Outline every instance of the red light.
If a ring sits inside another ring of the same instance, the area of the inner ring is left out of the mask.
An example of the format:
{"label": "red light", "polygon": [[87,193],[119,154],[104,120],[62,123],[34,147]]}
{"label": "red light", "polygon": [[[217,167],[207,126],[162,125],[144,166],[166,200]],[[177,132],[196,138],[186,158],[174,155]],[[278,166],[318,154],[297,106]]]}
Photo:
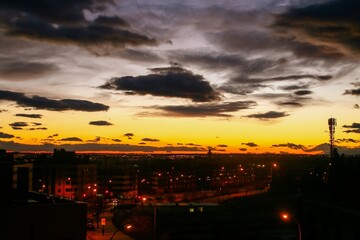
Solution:
{"label": "red light", "polygon": [[86,194],[83,194],[83,197],[86,197]]}
{"label": "red light", "polygon": [[284,214],[281,214],[281,218],[285,221],[289,220],[290,216],[286,213],[282,213]]}

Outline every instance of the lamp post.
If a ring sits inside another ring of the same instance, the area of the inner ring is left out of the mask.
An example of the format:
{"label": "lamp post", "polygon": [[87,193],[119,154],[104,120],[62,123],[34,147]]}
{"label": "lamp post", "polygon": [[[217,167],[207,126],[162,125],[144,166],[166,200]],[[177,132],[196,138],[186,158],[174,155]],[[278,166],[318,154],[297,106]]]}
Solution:
{"label": "lamp post", "polygon": [[271,164],[270,168],[270,172],[271,180],[272,182],[273,176],[273,172],[274,170],[272,169],[277,168],[278,165],[276,163],[272,163],[274,164]]}
{"label": "lamp post", "polygon": [[[298,220],[294,217],[293,219],[296,223],[297,224],[298,232],[299,240],[302,240],[301,230],[301,226]],[[286,222],[290,221],[291,219],[291,218],[290,214],[286,213],[281,213],[281,219]]]}
{"label": "lamp post", "polygon": [[70,192],[69,190],[70,194],[70,199],[73,199],[73,192],[72,181],[71,177],[68,177],[67,180],[69,182],[70,188]]}
{"label": "lamp post", "polygon": [[153,208],[154,212],[153,215],[154,217],[153,222],[154,220],[153,231],[153,239],[156,240],[156,227],[157,215],[156,217],[157,213],[157,206],[155,202],[154,206],[154,210]]}

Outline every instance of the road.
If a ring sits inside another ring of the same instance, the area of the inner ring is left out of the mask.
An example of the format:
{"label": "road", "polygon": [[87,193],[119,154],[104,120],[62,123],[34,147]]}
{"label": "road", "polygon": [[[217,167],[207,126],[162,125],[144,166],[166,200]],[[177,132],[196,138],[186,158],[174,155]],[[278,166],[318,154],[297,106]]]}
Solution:
{"label": "road", "polygon": [[112,203],[108,203],[103,214],[101,214],[101,218],[105,218],[105,225],[104,227],[100,226],[102,225],[96,226],[96,222],[95,225],[96,229],[94,230],[88,230],[87,232],[87,236],[86,240],[111,240],[109,239],[116,240],[134,240],[129,236],[124,233],[125,232],[118,231],[118,229],[113,225],[112,220],[113,213],[111,212],[112,206],[113,208]]}

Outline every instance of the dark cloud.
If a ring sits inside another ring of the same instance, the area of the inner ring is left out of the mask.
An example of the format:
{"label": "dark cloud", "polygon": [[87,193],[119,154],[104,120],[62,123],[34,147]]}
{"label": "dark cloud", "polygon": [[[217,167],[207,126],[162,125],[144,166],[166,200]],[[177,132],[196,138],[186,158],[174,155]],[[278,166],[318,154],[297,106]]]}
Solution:
{"label": "dark cloud", "polygon": [[14,130],[32,130],[30,131],[37,130],[47,130],[47,128],[45,127],[37,127],[42,125],[42,123],[33,122],[29,123],[25,122],[14,122],[9,124]]}
{"label": "dark cloud", "polygon": [[256,106],[256,102],[252,101],[239,101],[235,102],[227,102],[216,104],[203,104],[179,106],[153,106],[152,108],[168,112],[163,116],[193,117],[230,117],[231,115],[227,113],[235,112],[246,109],[250,109],[255,106]]}
{"label": "dark cloud", "polygon": [[161,141],[159,139],[147,138],[143,138],[142,141],[145,142],[156,142]]}
{"label": "dark cloud", "polygon": [[306,150],[305,146],[301,145],[302,144],[287,143],[285,144],[275,144],[271,146],[276,147],[285,147],[296,150]]}
{"label": "dark cloud", "polygon": [[10,124],[9,125],[9,126],[14,127],[24,127],[28,126],[28,123],[24,122],[14,122]]}
{"label": "dark cloud", "polygon": [[51,0],[48,1],[36,0],[29,1],[25,0],[16,0],[12,1],[2,1],[0,4],[2,11],[8,11],[14,14],[17,13],[22,13],[25,15],[32,15],[50,22],[59,23],[67,23],[76,24],[85,23],[86,21],[84,17],[83,10],[95,10],[94,8],[96,4],[96,0],[83,0],[75,1],[67,0],[63,1]]}
{"label": "dark cloud", "polygon": [[360,96],[360,88],[357,89],[345,90],[344,95],[351,95]]}
{"label": "dark cloud", "polygon": [[300,91],[295,91],[294,94],[301,96],[312,94],[313,92],[309,90],[298,90]]}
{"label": "dark cloud", "polygon": [[133,133],[125,133],[124,136],[125,136],[129,139],[131,139],[135,136],[134,135]]}
{"label": "dark cloud", "polygon": [[129,25],[126,21],[116,16],[99,16],[91,22],[85,19],[84,14],[84,10],[90,10],[95,14],[100,10],[105,8],[105,4],[112,1],[98,1],[92,0],[70,1],[57,1],[53,0],[47,1],[41,1],[39,0],[29,1],[18,0],[13,3],[0,3],[0,7],[3,11],[0,17],[5,34],[20,37],[25,37],[29,39],[54,42],[64,44],[63,43],[74,44],[85,47],[105,47],[112,46],[117,47],[145,45],[157,45],[157,40],[130,30]]}
{"label": "dark cloud", "polygon": [[107,89],[120,90],[139,95],[149,95],[165,97],[171,97],[191,99],[194,102],[207,102],[220,100],[219,93],[215,91],[207,81],[200,75],[196,75],[189,71],[180,67],[170,67],[166,68],[156,68],[150,69],[155,73],[148,75],[134,77],[130,76],[113,78],[99,88]]}
{"label": "dark cloud", "polygon": [[38,119],[42,118],[42,115],[40,114],[15,114],[15,116],[19,117],[34,118]]}
{"label": "dark cloud", "polygon": [[270,112],[254,114],[248,115],[245,117],[252,118],[256,118],[264,120],[271,119],[280,118],[285,117],[290,115],[285,112],[280,112],[272,111],[268,111]]}
{"label": "dark cloud", "polygon": [[98,16],[93,22],[94,25],[112,27],[130,27],[130,25],[128,22],[121,18],[117,16]]}
{"label": "dark cloud", "polygon": [[121,142],[121,140],[119,139],[111,139],[112,141],[117,142]]}
{"label": "dark cloud", "polygon": [[[321,82],[326,81],[332,79],[332,75],[316,75],[308,74],[288,75],[262,78],[249,76],[256,73],[247,72],[247,74],[245,70],[245,73],[235,75],[231,77],[229,81],[225,83],[217,89],[229,93],[241,95],[246,95],[260,89],[271,86],[270,84],[276,82],[282,82],[287,83],[290,81],[299,83],[283,87],[279,87],[279,89],[286,90],[300,90],[305,91],[311,84],[305,84],[299,81],[302,80],[310,80],[314,82]],[[281,65],[280,63],[275,65]],[[303,92],[299,92],[300,95]],[[278,70],[281,71],[286,71],[284,70]],[[294,93],[297,94],[297,92]]]}
{"label": "dark cloud", "polygon": [[266,85],[260,84],[255,84],[245,83],[247,84],[241,83],[228,82],[218,87],[217,90],[219,90],[228,93],[238,95],[247,95],[254,92],[256,90],[261,89],[267,87]]}
{"label": "dark cloud", "polygon": [[306,89],[310,86],[308,85],[290,85],[288,86],[280,87],[280,89],[285,90],[295,90]]}
{"label": "dark cloud", "polygon": [[15,101],[19,106],[26,107],[32,107],[38,109],[44,109],[52,111],[65,111],[69,110],[82,111],[92,112],[97,111],[107,111],[110,107],[103,104],[91,102],[86,100],[67,99],[57,100],[49,99],[45,97],[42,97],[35,95],[31,97],[27,97],[24,93],[15,92],[3,90],[0,90],[0,100]]}
{"label": "dark cloud", "polygon": [[[299,92],[300,95],[293,94],[287,93],[269,93],[253,94],[254,97],[265,99],[270,101],[277,105],[281,106],[294,107],[301,107],[303,106],[311,100],[311,98],[307,96],[306,95],[306,94],[308,90],[300,90],[306,92]],[[305,95],[301,95],[301,94],[305,94]]]}
{"label": "dark cloud", "polygon": [[342,132],[349,133],[360,133],[360,123],[353,123],[350,125],[344,125],[341,127],[346,128],[350,130],[346,130]]}
{"label": "dark cloud", "polygon": [[48,135],[47,139],[51,139],[60,135],[56,134],[54,134],[49,136]]}
{"label": "dark cloud", "polygon": [[89,122],[89,125],[102,126],[109,126],[114,124],[111,123],[106,121],[100,120],[98,121],[93,121]]}
{"label": "dark cloud", "polygon": [[341,127],[346,128],[359,128],[360,130],[360,123],[353,123],[350,125],[344,125]]}
{"label": "dark cloud", "polygon": [[291,36],[297,36],[295,41],[303,42],[312,46],[313,47],[322,48],[324,57],[328,53],[340,54],[342,53],[353,54],[354,52],[359,53],[360,47],[359,25],[360,19],[359,8],[360,10],[360,2],[356,0],[335,0],[331,1],[326,1],[316,4],[306,6],[291,10],[278,16],[275,25],[276,29],[282,32],[282,34],[287,33]]}
{"label": "dark cloud", "polygon": [[224,147],[225,148],[229,146],[224,144],[220,144],[216,146],[219,147]]}
{"label": "dark cloud", "polygon": [[201,146],[201,145],[193,143],[185,143],[186,146]]}
{"label": "dark cloud", "polygon": [[3,133],[5,132],[0,132],[0,138],[14,138],[15,136],[11,134]]}
{"label": "dark cloud", "polygon": [[295,101],[296,102],[289,101],[285,101],[283,102],[278,102],[277,104],[281,106],[297,107],[301,107],[304,105],[300,103]]}
{"label": "dark cloud", "polygon": [[83,140],[77,137],[68,137],[70,138],[65,138],[58,140],[61,141],[72,141],[79,142],[83,142]]}
{"label": "dark cloud", "polygon": [[17,130],[23,130],[23,128],[29,126],[28,123],[24,122],[15,122],[11,123],[8,125],[12,127],[12,129]]}
{"label": "dark cloud", "polygon": [[250,83],[258,83],[271,82],[286,81],[290,80],[309,79],[314,79],[320,81],[324,81],[332,79],[332,76],[328,75],[314,75],[307,74],[303,75],[295,75],[281,76],[266,78],[236,78],[232,79],[233,82]]}
{"label": "dark cloud", "polygon": [[341,138],[343,139],[336,139],[336,141],[334,142],[339,143],[360,143],[360,140],[356,140],[351,138],[346,138],[348,139],[345,138]]}
{"label": "dark cloud", "polygon": [[239,148],[240,151],[247,151],[247,149],[245,148]]}
{"label": "dark cloud", "polygon": [[0,75],[3,80],[21,81],[22,80],[31,80],[45,76],[53,73],[57,71],[58,67],[54,64],[38,62],[28,62],[21,60],[2,58],[0,58]]}
{"label": "dark cloud", "polygon": [[87,142],[91,142],[95,143],[100,141],[101,139],[102,138],[98,136],[96,137],[92,140],[88,140]]}
{"label": "dark cloud", "polygon": [[355,104],[354,107],[356,109],[360,109],[360,108],[359,104]]}
{"label": "dark cloud", "polygon": [[252,142],[247,142],[249,143],[243,143],[240,145],[245,145],[249,147],[258,147],[258,145]]}
{"label": "dark cloud", "polygon": [[47,130],[47,128],[45,127],[38,127],[36,128],[33,127],[25,129],[31,131],[38,130]]}

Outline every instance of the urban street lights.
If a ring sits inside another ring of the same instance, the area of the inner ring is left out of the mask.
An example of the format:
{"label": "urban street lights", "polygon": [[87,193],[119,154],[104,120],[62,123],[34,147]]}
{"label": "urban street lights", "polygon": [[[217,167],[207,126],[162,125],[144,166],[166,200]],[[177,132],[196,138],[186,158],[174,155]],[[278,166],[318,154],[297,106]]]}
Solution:
{"label": "urban street lights", "polygon": [[[285,212],[286,213],[281,213],[281,219],[286,222],[290,221],[292,219],[290,214],[289,214]],[[293,218],[293,219],[296,223],[298,228],[298,232],[299,240],[302,240],[301,230],[301,226],[298,220],[294,217]]]}

